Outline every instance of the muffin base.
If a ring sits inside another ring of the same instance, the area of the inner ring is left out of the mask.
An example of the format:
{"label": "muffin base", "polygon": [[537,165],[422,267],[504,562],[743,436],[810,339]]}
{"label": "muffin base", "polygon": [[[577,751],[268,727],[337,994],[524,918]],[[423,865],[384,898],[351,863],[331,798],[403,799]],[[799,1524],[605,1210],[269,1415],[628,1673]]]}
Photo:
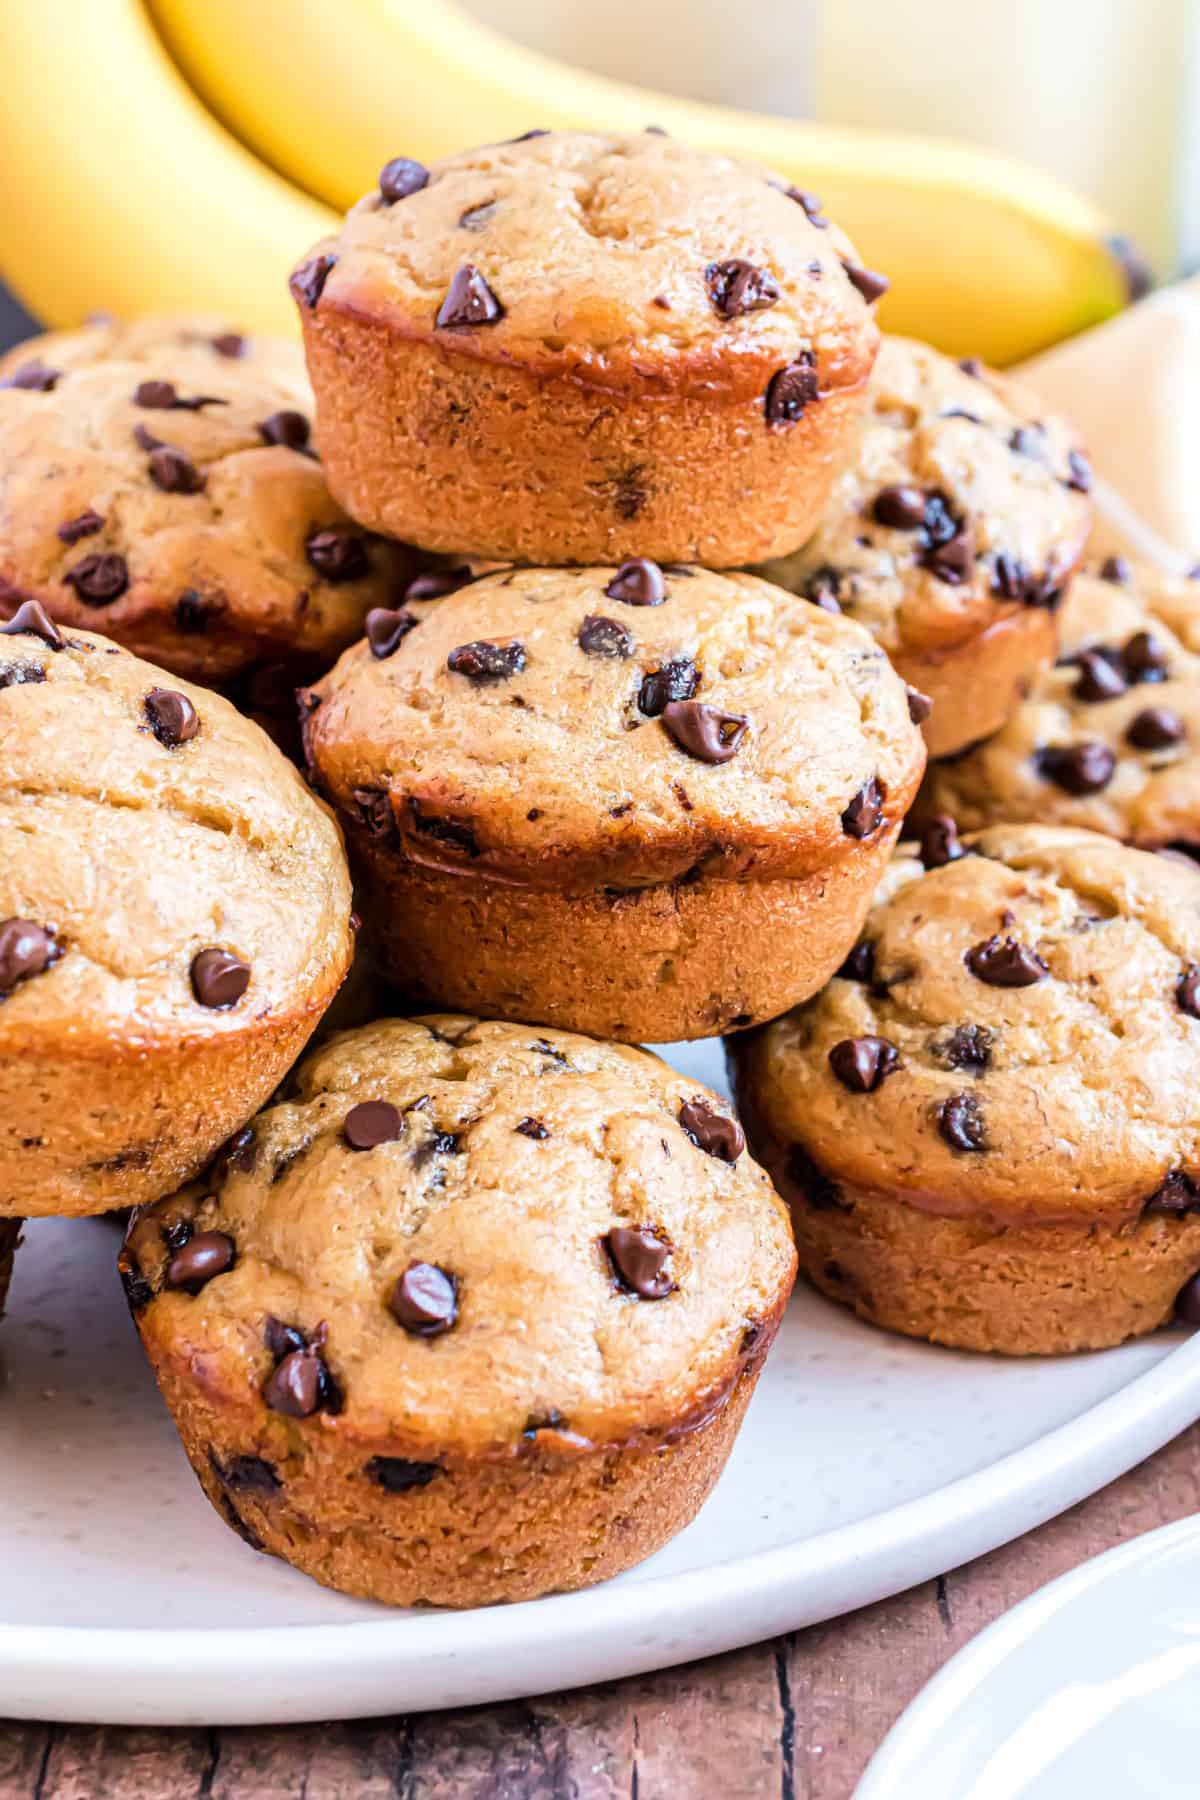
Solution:
{"label": "muffin base", "polygon": [[865,398],[865,381],[824,394],[786,428],[766,424],[763,394],[723,396],[715,389],[688,395],[663,376],[634,390],[589,384],[548,359],[543,368],[492,360],[401,333],[377,319],[339,310],[325,300],[316,312],[301,312],[308,366],[317,397],[323,469],[335,498],[361,525],[431,550],[497,561],[554,565],[610,563],[633,556],[722,568],[789,554],[815,529]]}
{"label": "muffin base", "polygon": [[567,893],[516,887],[465,874],[422,868],[355,832],[350,846],[357,865],[365,932],[381,969],[414,1007],[430,1005],[492,1018],[521,1020],[631,1043],[707,1038],[773,1018],[817,991],[840,965],[856,938],[900,828],[899,821],[846,852],[837,865],[799,879],[743,880],[703,878],[624,892]]}
{"label": "muffin base", "polygon": [[1035,678],[1055,657],[1058,639],[1056,614],[1049,608],[1014,606],[977,634],[943,651],[899,652],[891,659],[899,674],[933,702],[933,712],[921,728],[931,760],[951,756],[999,730],[1031,690]]}
{"label": "muffin base", "polygon": [[3,1317],[12,1271],[14,1257],[19,1242],[21,1229],[23,1223],[22,1219],[0,1219],[0,1318]]}

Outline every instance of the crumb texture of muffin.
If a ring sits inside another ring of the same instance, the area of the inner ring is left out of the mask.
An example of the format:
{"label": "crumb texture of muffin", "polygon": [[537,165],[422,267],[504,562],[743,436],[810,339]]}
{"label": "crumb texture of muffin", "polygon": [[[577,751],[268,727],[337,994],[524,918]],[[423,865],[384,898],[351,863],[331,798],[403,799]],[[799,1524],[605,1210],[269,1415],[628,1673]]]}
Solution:
{"label": "crumb texture of muffin", "polygon": [[1043,412],[1021,387],[972,361],[962,365],[919,342],[885,335],[851,454],[835,480],[830,501],[817,529],[801,549],[758,571],[827,608],[837,607],[872,631],[906,679],[935,702],[926,730],[931,756],[945,756],[998,728],[1055,651],[1055,610],[1083,552],[1090,522],[1089,467],[1067,425]]}
{"label": "crumb texture of muffin", "polygon": [[543,133],[445,158],[399,195],[387,177],[291,275],[318,404],[323,451],[333,492],[362,523],[432,549],[535,564],[594,563],[640,554],[723,567],[790,551],[813,527],[858,413],[879,338],[871,305],[887,285],[861,266],[847,238],[819,213],[819,202],[761,169],[647,134]]}
{"label": "crumb texture of muffin", "polygon": [[730,1047],[750,1143],[791,1203],[802,1265],[816,1284],[887,1328],[965,1348],[1051,1354],[1114,1344],[1169,1321],[1179,1291],[1200,1266],[1200,872],[1087,832],[1033,826],[993,827],[965,842],[943,829],[897,852],[851,959],[815,1000]]}
{"label": "crumb texture of muffin", "polygon": [[335,1038],[304,1060],[285,1098],[251,1121],[207,1180],[141,1212],[121,1253],[122,1274],[142,1338],[195,1470],[213,1504],[248,1540],[337,1589],[392,1603],[483,1604],[587,1585],[642,1560],[689,1521],[719,1474],[793,1284],[795,1261],[786,1212],[724,1103],[640,1050],[445,1014],[379,1022]]}
{"label": "crumb texture of muffin", "polygon": [[349,880],[336,823],[261,732],[215,693],[177,682],[102,637],[57,629],[36,604],[27,604],[0,637],[0,1212],[84,1214],[155,1198],[196,1172],[220,1142],[265,1099],[304,1044],[343,978],[351,956]]}
{"label": "crumb texture of muffin", "polygon": [[1077,578],[1062,615],[1062,647],[1058,664],[1043,673],[1029,696],[998,733],[954,759],[933,766],[919,803],[922,815],[950,814],[963,830],[1003,823],[1041,822],[1096,830],[1140,846],[1200,852],[1200,583],[1114,560]]}
{"label": "crumb texture of muffin", "polygon": [[62,624],[103,632],[185,678],[221,686],[276,665],[295,671],[291,685],[320,671],[360,634],[367,609],[387,603],[414,568],[412,554],[355,527],[330,495],[312,433],[313,400],[298,347],[286,341],[241,338],[206,321],[156,319],[125,327],[101,325],[33,340],[9,353],[0,372],[0,617],[9,616],[24,599],[35,598]]}
{"label": "crumb texture of muffin", "polygon": [[671,1041],[769,1017],[822,984],[851,943],[920,777],[925,751],[901,682],[867,632],[749,576],[638,562],[615,568],[500,573],[371,622],[371,634],[302,700],[309,762],[317,785],[338,807],[361,875],[365,930],[387,973],[405,990],[493,1016],[527,1018],[632,1041]]}

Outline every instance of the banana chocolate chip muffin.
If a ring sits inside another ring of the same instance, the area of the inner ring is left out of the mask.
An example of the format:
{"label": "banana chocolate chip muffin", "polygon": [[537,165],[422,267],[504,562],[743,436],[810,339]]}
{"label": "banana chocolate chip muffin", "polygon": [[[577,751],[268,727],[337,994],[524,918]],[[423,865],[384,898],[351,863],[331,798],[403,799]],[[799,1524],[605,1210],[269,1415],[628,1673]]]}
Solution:
{"label": "banana chocolate chip muffin", "polygon": [[695,1515],[723,1467],[788,1298],[796,1264],[784,1206],[744,1150],[742,1132],[722,1102],[641,1050],[452,1015],[435,1015],[347,1032],[305,1058],[286,1096],[242,1131],[206,1178],[135,1217],[120,1260],[143,1343],[192,1464],[211,1502],[244,1538],[331,1587],[389,1603],[484,1604],[584,1586],[613,1575],[657,1550]]}
{"label": "banana chocolate chip muffin", "polygon": [[1039,677],[1032,692],[995,736],[932,768],[920,804],[926,815],[949,814],[965,829],[1005,822],[1039,821],[1094,829],[1150,849],[1168,847],[1200,854],[1200,581],[1186,581],[1112,558],[1099,573],[1077,577],[1062,615],[1063,643],[1059,663]]}
{"label": "banana chocolate chip muffin", "polygon": [[969,1350],[1048,1354],[1110,1346],[1165,1324],[1200,1265],[1200,872],[1085,831],[1027,826],[994,827],[964,842],[942,824],[893,859],[857,947],[822,995],[730,1049],[749,1142],[791,1204],[802,1267],[817,1286],[883,1327]]}
{"label": "banana chocolate chip muffin", "polygon": [[357,866],[365,933],[385,973],[409,995],[496,1017],[529,1019],[633,1042],[703,1037],[770,1017],[819,988],[850,947],[920,778],[925,751],[902,684],[869,634],[757,579],[635,560],[613,569],[496,572],[441,598],[370,615],[367,634],[301,702],[312,778],[339,810]]}
{"label": "banana chocolate chip muffin", "polygon": [[518,140],[464,152],[427,168],[397,157],[333,237],[319,244],[291,275],[319,410],[322,451],[334,494],[361,523],[432,549],[524,563],[590,564],[638,554],[724,567],[791,551],[812,530],[849,441],[879,339],[872,308],[887,282],[861,266],[849,241],[820,212],[820,201],[756,167],[686,148],[663,134],[530,133]]}
{"label": "banana chocolate chip muffin", "polygon": [[56,627],[36,603],[26,603],[0,631],[0,1215],[87,1214],[155,1198],[191,1176],[266,1097],[299,1053],[342,980],[351,954],[349,879],[336,825],[258,728],[215,693],[176,681],[103,638]]}
{"label": "banana chocolate chip muffin", "polygon": [[198,322],[156,319],[131,327],[101,326],[35,340],[10,354],[0,384],[0,618],[33,597],[61,624],[101,631],[185,678],[223,687],[286,670],[289,702],[297,681],[312,679],[360,634],[367,609],[388,602],[415,566],[410,553],[359,530],[332,499],[313,443],[311,394],[295,345],[260,339],[230,355],[235,336]]}
{"label": "banana chocolate chip muffin", "polygon": [[1055,610],[1083,551],[1090,521],[1089,468],[1066,425],[1042,412],[1029,394],[970,359],[961,364],[916,341],[885,337],[869,386],[867,407],[818,529],[801,550],[759,571],[827,609],[839,608],[871,630],[907,681],[934,703],[924,730],[931,758],[949,754],[999,728],[1055,653]]}

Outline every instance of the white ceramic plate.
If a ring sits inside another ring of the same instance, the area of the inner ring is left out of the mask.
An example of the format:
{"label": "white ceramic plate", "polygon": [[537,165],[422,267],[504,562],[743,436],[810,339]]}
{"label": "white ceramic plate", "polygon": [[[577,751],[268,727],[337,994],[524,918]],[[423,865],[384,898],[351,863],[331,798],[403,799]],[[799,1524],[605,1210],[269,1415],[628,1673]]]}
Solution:
{"label": "white ceramic plate", "polygon": [[858,1789],[857,1800],[1058,1800],[1194,1800],[1200,1789],[1197,1755],[1200,1682],[1200,1519],[1191,1518],[1131,1540],[1041,1589],[970,1642],[925,1688],[886,1739]]}
{"label": "white ceramic plate", "polygon": [[[699,1657],[839,1614],[949,1569],[1061,1511],[1148,1455],[1200,1414],[1200,1343],[1169,1334],[1104,1355],[1014,1363],[938,1350],[878,1333],[806,1290],[797,1293],[727,1471],[699,1519],[667,1549],[619,1580],[583,1593],[465,1614],[389,1611],[336,1596],[244,1546],[212,1513],[196,1486],[142,1360],[112,1269],[119,1237],[109,1222],[33,1225],[17,1260],[9,1315],[0,1332],[0,1716],[147,1724],[280,1723],[484,1702],[620,1676]],[[673,1047],[670,1060],[700,1080],[724,1084],[717,1046]]]}

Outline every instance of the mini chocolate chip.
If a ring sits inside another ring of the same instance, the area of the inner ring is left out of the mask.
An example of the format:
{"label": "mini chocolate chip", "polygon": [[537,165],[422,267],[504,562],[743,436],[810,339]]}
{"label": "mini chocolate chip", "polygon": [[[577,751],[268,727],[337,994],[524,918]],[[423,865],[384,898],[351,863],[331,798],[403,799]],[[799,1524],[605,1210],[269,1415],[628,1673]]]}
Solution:
{"label": "mini chocolate chip", "polygon": [[366,1463],[364,1471],[368,1479],[387,1493],[397,1494],[426,1487],[443,1472],[439,1464],[384,1456],[374,1456]]}
{"label": "mini chocolate chip", "polygon": [[673,1245],[650,1229],[618,1226],[610,1230],[603,1242],[618,1284],[642,1300],[660,1300],[674,1291],[675,1284],[664,1266],[673,1252]]}
{"label": "mini chocolate chip", "polygon": [[1106,558],[1101,565],[1099,572],[1102,579],[1120,585],[1128,585],[1132,579],[1132,569],[1128,559],[1120,555],[1113,555]]}
{"label": "mini chocolate chip", "polygon": [[656,606],[664,602],[667,597],[662,571],[656,563],[647,559],[629,559],[620,565],[604,589],[606,596],[623,603],[638,606]]}
{"label": "mini chocolate chip", "polygon": [[806,578],[803,587],[803,596],[807,601],[832,614],[840,614],[842,609],[837,597],[841,586],[841,572],[826,564],[816,570]]}
{"label": "mini chocolate chip", "polygon": [[942,814],[932,817],[923,829],[920,842],[920,859],[927,869],[939,868],[964,857],[967,853],[960,840],[955,820],[950,815]]}
{"label": "mini chocolate chip", "polygon": [[1077,660],[1079,675],[1071,690],[1074,697],[1085,703],[1101,703],[1120,696],[1127,690],[1128,684],[1124,671],[1114,660],[1095,649],[1088,649],[1079,653]]}
{"label": "mini chocolate chip", "polygon": [[46,367],[38,361],[31,361],[21,365],[9,376],[0,382],[0,386],[31,391],[48,392],[53,390],[62,376],[62,371]]}
{"label": "mini chocolate chip", "polygon": [[458,219],[458,228],[472,232],[479,232],[484,230],[496,212],[497,204],[494,200],[481,203],[465,210]]}
{"label": "mini chocolate chip", "polygon": [[1004,988],[1024,988],[1039,982],[1049,974],[1048,966],[1032,948],[1012,937],[997,934],[975,945],[965,953],[964,961],[971,974],[988,985]]}
{"label": "mini chocolate chip", "polygon": [[319,1351],[307,1346],[292,1350],[284,1355],[264,1384],[263,1398],[268,1408],[285,1416],[301,1419],[311,1416],[321,1408],[329,1383],[328,1372]]}
{"label": "mini chocolate chip", "polygon": [[891,286],[888,278],[878,272],[866,269],[858,265],[847,262],[843,264],[846,274],[851,283],[868,304],[872,304],[885,295]]}
{"label": "mini chocolate chip", "polygon": [[935,1114],[940,1134],[952,1149],[962,1152],[983,1152],[988,1148],[983,1117],[978,1102],[972,1094],[960,1093],[945,1100],[938,1107]]}
{"label": "mini chocolate chip", "polygon": [[236,1493],[249,1493],[268,1497],[281,1491],[283,1486],[273,1463],[254,1455],[233,1455],[223,1464],[210,1446],[208,1454],[210,1466],[222,1485]]}
{"label": "mini chocolate chip", "polygon": [[174,609],[175,621],[180,631],[187,635],[196,635],[204,633],[213,618],[226,610],[226,603],[223,598],[206,596],[194,589],[186,589],[177,599]]}
{"label": "mini chocolate chip", "polygon": [[28,919],[12,917],[0,922],[0,1000],[9,997],[19,983],[41,974],[64,954],[53,930]]}
{"label": "mini chocolate chip", "polygon": [[505,680],[524,670],[526,665],[525,648],[518,640],[501,644],[485,640],[479,640],[456,647],[448,654],[446,666],[451,672],[462,675],[474,683],[482,684]]}
{"label": "mini chocolate chip", "polygon": [[74,587],[80,600],[90,605],[105,606],[115,602],[126,590],[129,584],[128,568],[124,557],[115,553],[92,553],[79,561],[63,574],[64,583]]}
{"label": "mini chocolate chip", "polygon": [[231,1168],[243,1173],[251,1173],[256,1166],[258,1145],[255,1131],[252,1126],[245,1126],[233,1134],[218,1150],[210,1167],[209,1180],[215,1185],[222,1184]]}
{"label": "mini chocolate chip", "polygon": [[1038,751],[1036,759],[1039,772],[1048,780],[1066,792],[1076,796],[1082,796],[1103,790],[1111,780],[1116,766],[1116,754],[1106,745],[1094,739],[1073,745],[1063,746],[1045,746]]}
{"label": "mini chocolate chip", "polygon": [[10,620],[0,626],[0,635],[11,636],[28,635],[36,637],[54,651],[62,651],[66,646],[66,641],[38,601],[25,601],[20,604]]}
{"label": "mini chocolate chip", "polygon": [[195,999],[204,1007],[215,1010],[225,1010],[236,1004],[244,994],[249,984],[251,972],[249,966],[231,953],[219,948],[211,947],[200,951],[192,961],[190,973],[191,984]]}
{"label": "mini chocolate chip", "polygon": [[145,451],[150,452],[162,448],[164,444],[163,440],[140,423],[135,427],[133,437],[138,446]]}
{"label": "mini chocolate chip", "polygon": [[940,1052],[949,1066],[978,1072],[990,1066],[993,1034],[986,1026],[971,1024],[956,1027]]}
{"label": "mini chocolate chip", "polygon": [[498,322],[504,315],[504,308],[480,271],[469,262],[456,271],[435,317],[435,327],[442,329],[459,329]]}
{"label": "mini chocolate chip", "polygon": [[683,1102],[678,1115],[679,1123],[685,1133],[698,1148],[715,1158],[731,1164],[736,1162],[745,1148],[745,1136],[737,1121],[697,1098]]}
{"label": "mini chocolate chip", "polygon": [[612,659],[626,659],[633,653],[634,641],[631,633],[617,621],[601,615],[588,615],[582,621],[577,636],[578,645],[585,654]]}
{"label": "mini chocolate chip", "polygon": [[360,534],[347,529],[335,527],[315,531],[305,541],[305,553],[308,561],[321,577],[332,584],[362,579],[368,574],[370,565],[366,547]]}
{"label": "mini chocolate chip", "polygon": [[912,685],[906,684],[906,698],[910,721],[918,726],[929,719],[933,711],[933,700]]}
{"label": "mini chocolate chip", "polygon": [[327,253],[304,261],[293,271],[289,279],[289,288],[295,299],[310,310],[314,310],[317,306],[329,277],[337,262],[337,256]]}
{"label": "mini chocolate chip", "polygon": [[1200,1185],[1181,1169],[1169,1172],[1159,1188],[1144,1202],[1143,1213],[1151,1215],[1184,1216],[1200,1211]]}
{"label": "mini chocolate chip", "polygon": [[779,286],[768,271],[742,259],[733,259],[707,265],[704,278],[712,305],[719,316],[727,320],[755,311],[765,309],[777,303],[780,297]]}
{"label": "mini chocolate chip", "polygon": [[133,397],[134,403],[143,408],[154,410],[181,410],[200,411],[209,406],[230,404],[225,400],[212,395],[181,396],[170,381],[152,379],[140,383]]}
{"label": "mini chocolate chip", "polygon": [[846,836],[859,840],[865,839],[878,829],[883,820],[884,792],[877,778],[872,778],[861,788],[841,814],[842,831]]}
{"label": "mini chocolate chip", "polygon": [[210,340],[212,349],[219,355],[229,360],[238,360],[244,355],[246,340],[243,334],[231,331],[219,334]]}
{"label": "mini chocolate chip", "polygon": [[93,509],[88,508],[75,517],[60,524],[57,530],[58,537],[64,544],[71,546],[82,539],[95,534],[103,528],[105,521],[103,517]]}
{"label": "mini chocolate chip", "polygon": [[883,488],[876,495],[872,505],[872,516],[877,523],[889,528],[907,531],[915,530],[924,523],[927,497],[921,488],[907,484],[894,484]]}
{"label": "mini chocolate chip", "polygon": [[404,157],[396,157],[388,161],[381,170],[378,182],[380,196],[383,203],[390,206],[425,188],[429,180],[429,170],[418,161]]}
{"label": "mini chocolate chip", "polygon": [[163,445],[151,451],[148,466],[149,479],[162,491],[175,494],[194,495],[205,488],[205,477],[188,456],[174,447]]}
{"label": "mini chocolate chip", "polygon": [[1144,750],[1160,750],[1176,746],[1187,737],[1187,727],[1176,711],[1165,707],[1151,707],[1142,710],[1132,719],[1125,734],[1128,742],[1135,747]]}
{"label": "mini chocolate chip", "polygon": [[1076,450],[1070,450],[1067,457],[1068,476],[1065,482],[1067,487],[1084,494],[1090,492],[1092,481],[1090,465],[1084,456]]}
{"label": "mini chocolate chip", "polygon": [[[1200,1019],[1200,964],[1189,962],[1176,985],[1176,1000],[1179,1010],[1191,1017]],[[3,991],[4,983],[2,968],[2,948],[0,948],[0,991]],[[2,946],[2,935],[4,928],[0,926],[0,946]]]}
{"label": "mini chocolate chip", "polygon": [[768,384],[764,399],[764,410],[767,423],[772,427],[787,427],[799,420],[808,405],[819,400],[819,381],[814,352],[807,350],[800,353],[796,360],[775,373]]}
{"label": "mini chocolate chip", "polygon": [[923,565],[939,579],[951,586],[960,585],[967,580],[973,568],[975,555],[974,531],[969,521],[959,527],[950,539],[933,544],[921,558]]}
{"label": "mini chocolate chip", "polygon": [[438,1265],[421,1262],[412,1262],[393,1287],[388,1303],[393,1317],[411,1336],[434,1337],[451,1329],[458,1317],[457,1279]]}
{"label": "mini chocolate chip", "polygon": [[311,431],[310,421],[303,413],[293,410],[280,410],[269,415],[258,424],[259,435],[268,446],[280,446],[299,452],[305,451],[310,441]]}
{"label": "mini chocolate chip", "polygon": [[820,196],[809,190],[803,190],[793,186],[788,186],[783,190],[787,197],[801,206],[811,224],[820,229],[827,229],[829,221],[822,216],[823,201]]}
{"label": "mini chocolate chip", "polygon": [[343,1125],[343,1137],[349,1148],[355,1151],[369,1151],[383,1144],[395,1141],[401,1136],[403,1124],[400,1112],[394,1104],[384,1101],[366,1101],[353,1106],[346,1115]]}
{"label": "mini chocolate chip", "polygon": [[146,695],[143,706],[151,731],[160,744],[169,749],[177,748],[195,737],[199,729],[200,721],[193,703],[184,695],[173,690],[154,688]]}
{"label": "mini chocolate chip", "polygon": [[515,1127],[516,1131],[526,1137],[538,1141],[542,1141],[550,1137],[550,1132],[543,1122],[535,1118],[525,1116]]}
{"label": "mini chocolate chip", "polygon": [[985,366],[981,358],[977,356],[966,356],[958,360],[957,366],[963,373],[977,380],[983,376]]}
{"label": "mini chocolate chip", "polygon": [[170,1261],[165,1274],[165,1286],[170,1289],[184,1289],[197,1295],[209,1281],[233,1267],[236,1254],[233,1240],[221,1232],[203,1232],[192,1236]]}
{"label": "mini chocolate chip", "polygon": [[679,748],[696,760],[713,765],[726,763],[735,756],[745,735],[749,722],[746,716],[730,714],[698,700],[671,700],[664,706],[661,716],[663,726]]}
{"label": "mini chocolate chip", "polygon": [[828,1058],[832,1071],[841,1084],[852,1092],[867,1093],[876,1090],[899,1065],[899,1054],[894,1045],[887,1039],[872,1034],[840,1041],[831,1048]]}
{"label": "mini chocolate chip", "polygon": [[933,549],[948,543],[960,532],[963,522],[956,513],[949,498],[943,491],[934,489],[927,494],[924,519],[922,524],[923,540],[926,549]]}
{"label": "mini chocolate chip", "polygon": [[1043,456],[1045,449],[1045,439],[1043,433],[1035,426],[1026,426],[1022,425],[1014,429],[1008,438],[1009,448],[1016,454],[1039,459]]}
{"label": "mini chocolate chip", "polygon": [[840,978],[868,985],[873,983],[875,975],[875,948],[871,941],[865,939],[859,941],[850,951],[842,964],[836,972]]}
{"label": "mini chocolate chip", "polygon": [[273,1316],[268,1316],[265,1321],[264,1332],[264,1340],[271,1355],[278,1362],[293,1351],[306,1348],[307,1342],[304,1333],[297,1327],[289,1325]]}
{"label": "mini chocolate chip", "polygon": [[418,575],[407,586],[404,596],[405,602],[418,602],[440,599],[475,580],[473,570],[465,564],[456,567],[429,571]]}
{"label": "mini chocolate chip", "polygon": [[403,640],[419,623],[419,619],[405,608],[395,610],[378,607],[368,611],[365,621],[365,634],[372,656],[378,660],[384,660],[394,654]]}
{"label": "mini chocolate chip", "polygon": [[638,708],[646,717],[659,717],[670,702],[691,700],[700,685],[700,672],[690,657],[681,657],[670,661],[645,676],[640,686],[638,700]]}
{"label": "mini chocolate chip", "polygon": [[1180,1290],[1175,1300],[1175,1317],[1180,1323],[1195,1327],[1200,1325],[1200,1273],[1191,1277]]}
{"label": "mini chocolate chip", "polygon": [[1161,682],[1167,678],[1169,660],[1165,646],[1149,632],[1141,631],[1132,635],[1122,650],[1122,662],[1129,680],[1134,683],[1151,682]]}

